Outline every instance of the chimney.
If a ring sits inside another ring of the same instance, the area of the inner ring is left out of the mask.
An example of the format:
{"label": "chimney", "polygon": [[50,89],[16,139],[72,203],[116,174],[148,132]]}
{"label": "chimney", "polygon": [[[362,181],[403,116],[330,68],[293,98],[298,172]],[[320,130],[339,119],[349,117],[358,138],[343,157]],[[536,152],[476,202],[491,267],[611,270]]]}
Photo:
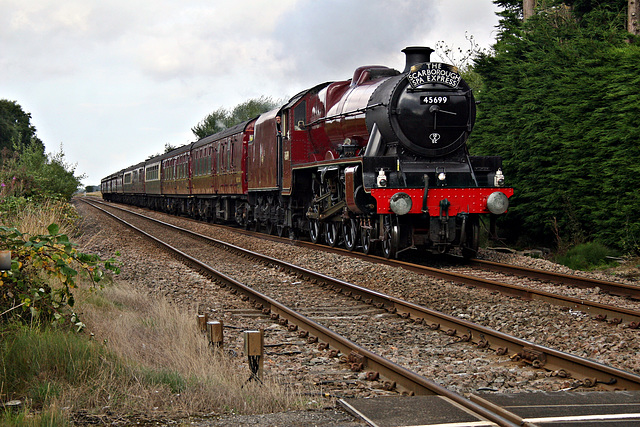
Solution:
{"label": "chimney", "polygon": [[434,50],[428,47],[407,47],[401,51],[404,52],[406,56],[406,64],[403,73],[409,72],[412,66],[419,63],[430,62],[430,55]]}

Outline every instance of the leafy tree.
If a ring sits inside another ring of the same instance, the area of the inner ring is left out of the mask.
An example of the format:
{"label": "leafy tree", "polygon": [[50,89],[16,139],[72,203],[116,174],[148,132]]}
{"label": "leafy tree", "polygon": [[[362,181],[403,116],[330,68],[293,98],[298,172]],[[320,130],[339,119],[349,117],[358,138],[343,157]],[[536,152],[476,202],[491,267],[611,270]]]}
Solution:
{"label": "leafy tree", "polygon": [[[599,9],[604,9],[616,12],[624,10],[626,8],[628,0],[564,0],[562,3],[572,7],[573,12],[577,17],[581,17],[590,12]],[[554,3],[561,3],[559,0]]]}
{"label": "leafy tree", "polygon": [[229,114],[228,110],[223,108],[219,108],[205,117],[205,118],[194,127],[190,129],[199,140],[209,135],[214,134],[223,130],[227,127],[226,120]]}
{"label": "leafy tree", "polygon": [[581,16],[564,7],[539,8],[534,16],[524,23],[515,19],[519,10],[513,2],[497,2],[511,5],[501,20],[501,30],[492,54],[482,53],[476,58],[475,71],[481,75],[485,89],[480,96],[478,119],[470,144],[471,151],[480,154],[500,154],[503,158],[507,176],[516,191],[506,223],[512,235],[526,242],[544,243],[556,239],[558,243],[573,244],[588,240],[595,240],[610,246],[636,251],[640,249],[640,201],[635,178],[640,171],[640,130],[636,123],[640,110],[640,77],[636,69],[640,61],[640,46],[627,43],[623,11],[614,7],[618,2],[603,2],[602,7],[585,8]]}
{"label": "leafy tree", "polygon": [[22,149],[33,144],[36,145],[44,151],[44,146],[40,140],[36,137],[36,128],[30,123],[31,117],[31,113],[26,113],[16,101],[11,101],[4,99],[0,99],[0,150],[6,148],[13,151],[17,148]]}
{"label": "leafy tree", "polygon": [[70,199],[80,186],[83,175],[75,176],[75,166],[65,162],[65,156],[61,148],[59,152],[47,155],[41,152],[37,146],[30,146],[20,154],[15,152],[11,155],[8,151],[4,152],[3,160],[0,166],[0,188],[4,189],[4,194],[0,190],[0,199],[2,195],[23,196],[60,196],[66,199]]}
{"label": "leafy tree", "polygon": [[240,104],[235,107],[230,111],[224,108],[220,108],[209,114],[204,119],[191,129],[195,136],[200,139],[216,133],[240,123],[244,121],[249,120],[261,114],[274,108],[282,102],[280,101],[275,101],[268,97],[263,96],[259,98],[250,100]]}
{"label": "leafy tree", "polygon": [[68,199],[77,191],[84,176],[75,176],[75,165],[67,164],[61,147],[59,153],[45,154],[44,145],[36,135],[36,128],[30,124],[31,115],[24,112],[20,106],[14,101],[0,100],[0,200],[5,196],[61,196]]}
{"label": "leafy tree", "polygon": [[170,152],[171,151],[172,151],[179,147],[173,145],[169,143],[166,143],[164,152],[165,154]]}
{"label": "leafy tree", "polygon": [[231,111],[227,125],[227,128],[256,117],[263,113],[273,109],[284,102],[277,100],[273,100],[269,97],[263,96],[257,99],[252,99],[238,105]]}

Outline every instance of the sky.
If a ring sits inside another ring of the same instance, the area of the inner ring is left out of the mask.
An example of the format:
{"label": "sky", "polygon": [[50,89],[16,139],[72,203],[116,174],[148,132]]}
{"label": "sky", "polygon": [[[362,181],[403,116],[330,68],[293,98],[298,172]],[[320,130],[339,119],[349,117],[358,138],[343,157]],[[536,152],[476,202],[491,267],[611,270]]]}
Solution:
{"label": "sky", "polygon": [[[179,146],[196,140],[190,129],[218,108],[231,109],[242,102],[263,96],[284,100],[321,82],[350,79],[356,67],[364,65],[383,65],[402,70],[404,66],[403,48],[409,46],[428,46],[434,48],[440,41],[450,48],[466,50],[470,47],[469,36],[482,48],[490,48],[495,40],[498,16],[491,0],[110,0],[0,0],[0,98],[15,101],[28,113],[48,153],[63,152],[66,163],[75,168],[76,176],[83,175],[82,185],[99,185],[101,178],[164,151],[165,145]],[[430,60],[447,62],[438,49]]]}

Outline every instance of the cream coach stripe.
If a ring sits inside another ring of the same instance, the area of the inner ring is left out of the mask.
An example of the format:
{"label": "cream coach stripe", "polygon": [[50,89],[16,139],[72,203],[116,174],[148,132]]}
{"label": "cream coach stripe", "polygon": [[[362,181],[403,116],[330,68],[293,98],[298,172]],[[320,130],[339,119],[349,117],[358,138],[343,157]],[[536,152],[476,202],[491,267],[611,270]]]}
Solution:
{"label": "cream coach stripe", "polygon": [[553,417],[528,418],[522,420],[526,422],[537,423],[546,423],[564,421],[575,421],[598,420],[607,420],[640,419],[640,413],[631,413],[629,414],[613,414],[591,415],[575,416]]}

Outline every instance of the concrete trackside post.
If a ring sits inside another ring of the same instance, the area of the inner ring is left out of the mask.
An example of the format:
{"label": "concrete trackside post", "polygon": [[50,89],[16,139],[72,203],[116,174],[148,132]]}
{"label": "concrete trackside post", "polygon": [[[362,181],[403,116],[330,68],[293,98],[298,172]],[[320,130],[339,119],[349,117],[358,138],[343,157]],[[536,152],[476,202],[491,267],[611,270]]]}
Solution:
{"label": "concrete trackside post", "polygon": [[245,353],[248,357],[248,361],[251,373],[251,376],[247,382],[254,380],[262,383],[263,367],[264,359],[263,355],[264,341],[264,329],[257,330],[249,330],[244,332]]}
{"label": "concrete trackside post", "polygon": [[203,313],[205,314],[197,314],[197,318],[198,326],[201,332],[206,332],[207,330],[208,313]]}
{"label": "concrete trackside post", "polygon": [[223,321],[207,321],[207,333],[209,340],[210,344],[216,349],[222,349],[223,345]]}

